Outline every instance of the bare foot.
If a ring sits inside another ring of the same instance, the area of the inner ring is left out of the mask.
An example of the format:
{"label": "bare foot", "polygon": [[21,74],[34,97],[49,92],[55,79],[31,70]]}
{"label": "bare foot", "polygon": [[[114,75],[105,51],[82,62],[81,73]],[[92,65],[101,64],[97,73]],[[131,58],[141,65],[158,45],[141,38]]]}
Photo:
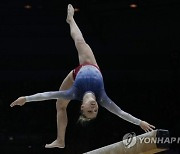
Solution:
{"label": "bare foot", "polygon": [[56,140],[50,144],[46,144],[45,147],[46,148],[65,148],[65,144],[60,142],[61,141]]}
{"label": "bare foot", "polygon": [[74,9],[72,5],[70,4],[69,3],[67,10],[67,17],[66,22],[69,23],[71,23],[69,22],[73,19],[74,13]]}

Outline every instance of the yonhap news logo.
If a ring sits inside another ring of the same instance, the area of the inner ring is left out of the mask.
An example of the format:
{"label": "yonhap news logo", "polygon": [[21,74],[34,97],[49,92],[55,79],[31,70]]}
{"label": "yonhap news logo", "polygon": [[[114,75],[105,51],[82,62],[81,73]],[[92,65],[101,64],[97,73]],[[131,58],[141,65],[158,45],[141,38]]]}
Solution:
{"label": "yonhap news logo", "polygon": [[[180,137],[168,137],[170,136],[166,137],[162,136],[163,137],[149,136],[140,136],[142,137],[135,136],[137,135],[133,132],[129,133],[128,133],[123,136],[123,141],[122,141],[124,146],[126,147],[124,148],[129,148],[133,147],[136,143],[141,144],[170,144],[175,143],[180,144]],[[149,133],[151,133],[150,131]]]}
{"label": "yonhap news logo", "polygon": [[133,132],[129,133],[128,133],[123,136],[123,143],[126,148],[129,148],[135,145],[137,141],[136,140],[136,134]]}

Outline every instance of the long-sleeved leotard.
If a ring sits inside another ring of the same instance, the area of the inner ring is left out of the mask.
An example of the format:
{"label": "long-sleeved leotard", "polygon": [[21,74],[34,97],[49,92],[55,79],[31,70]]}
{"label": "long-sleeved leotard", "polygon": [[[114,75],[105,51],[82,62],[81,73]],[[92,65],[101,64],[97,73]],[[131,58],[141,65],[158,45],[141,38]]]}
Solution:
{"label": "long-sleeved leotard", "polygon": [[42,93],[38,93],[34,95],[28,96],[26,96],[26,102],[36,101],[40,101],[53,99],[57,99],[61,98],[71,100],[78,100],[82,101],[83,96],[86,92],[90,92],[94,93],[95,96],[97,101],[100,105],[104,107],[111,112],[125,120],[126,120],[134,124],[139,125],[141,121],[142,120],[138,119],[126,112],[125,112],[112,101],[107,95],[104,89],[104,84],[102,75],[98,68],[92,65],[88,64],[83,66],[82,66],[78,72],[76,77],[74,83],[70,89],[64,91],[46,92]]}

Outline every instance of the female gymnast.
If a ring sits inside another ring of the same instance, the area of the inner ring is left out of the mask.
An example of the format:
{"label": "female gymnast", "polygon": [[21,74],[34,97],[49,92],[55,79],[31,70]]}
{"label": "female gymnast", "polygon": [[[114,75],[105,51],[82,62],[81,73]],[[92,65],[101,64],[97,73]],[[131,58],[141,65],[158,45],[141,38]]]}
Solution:
{"label": "female gymnast", "polygon": [[46,144],[45,148],[54,148],[56,147],[61,148],[65,148],[65,134],[67,123],[67,116],[66,109],[70,100],[77,100],[82,101],[81,110],[81,120],[90,120],[96,118],[98,111],[98,104],[105,108],[116,115],[125,120],[139,126],[146,132],[153,130],[156,127],[131,115],[124,111],[115,104],[107,95],[104,88],[103,78],[99,67],[92,51],[88,44],[85,41],[80,30],[77,25],[74,19],[74,10],[73,6],[69,3],[67,10],[67,18],[66,20],[70,27],[70,32],[71,36],[75,43],[78,53],[79,61],[80,65],[69,73],[62,83],[60,87],[60,91],[49,92],[39,93],[33,95],[20,97],[16,100],[10,105],[12,107],[16,105],[20,105],[21,106],[28,102],[36,101],[40,101],[53,99],[57,99],[56,105],[57,111],[57,139],[50,144]]}

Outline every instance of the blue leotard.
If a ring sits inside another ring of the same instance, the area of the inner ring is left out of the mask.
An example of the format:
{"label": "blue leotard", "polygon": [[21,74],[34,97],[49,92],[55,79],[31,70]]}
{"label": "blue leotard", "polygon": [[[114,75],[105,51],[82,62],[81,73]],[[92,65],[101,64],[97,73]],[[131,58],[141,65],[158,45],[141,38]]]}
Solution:
{"label": "blue leotard", "polygon": [[111,112],[124,119],[134,124],[139,125],[141,121],[142,120],[138,119],[126,112],[125,112],[114,103],[107,95],[104,88],[104,84],[102,75],[99,69],[92,65],[88,64],[81,67],[77,74],[74,82],[71,88],[67,90],[63,91],[46,92],[33,95],[29,96],[26,96],[26,102],[37,101],[48,100],[53,99],[57,99],[61,98],[71,100],[78,100],[82,101],[83,97],[86,92],[90,92],[94,94],[98,103],[102,106],[104,107]]}

